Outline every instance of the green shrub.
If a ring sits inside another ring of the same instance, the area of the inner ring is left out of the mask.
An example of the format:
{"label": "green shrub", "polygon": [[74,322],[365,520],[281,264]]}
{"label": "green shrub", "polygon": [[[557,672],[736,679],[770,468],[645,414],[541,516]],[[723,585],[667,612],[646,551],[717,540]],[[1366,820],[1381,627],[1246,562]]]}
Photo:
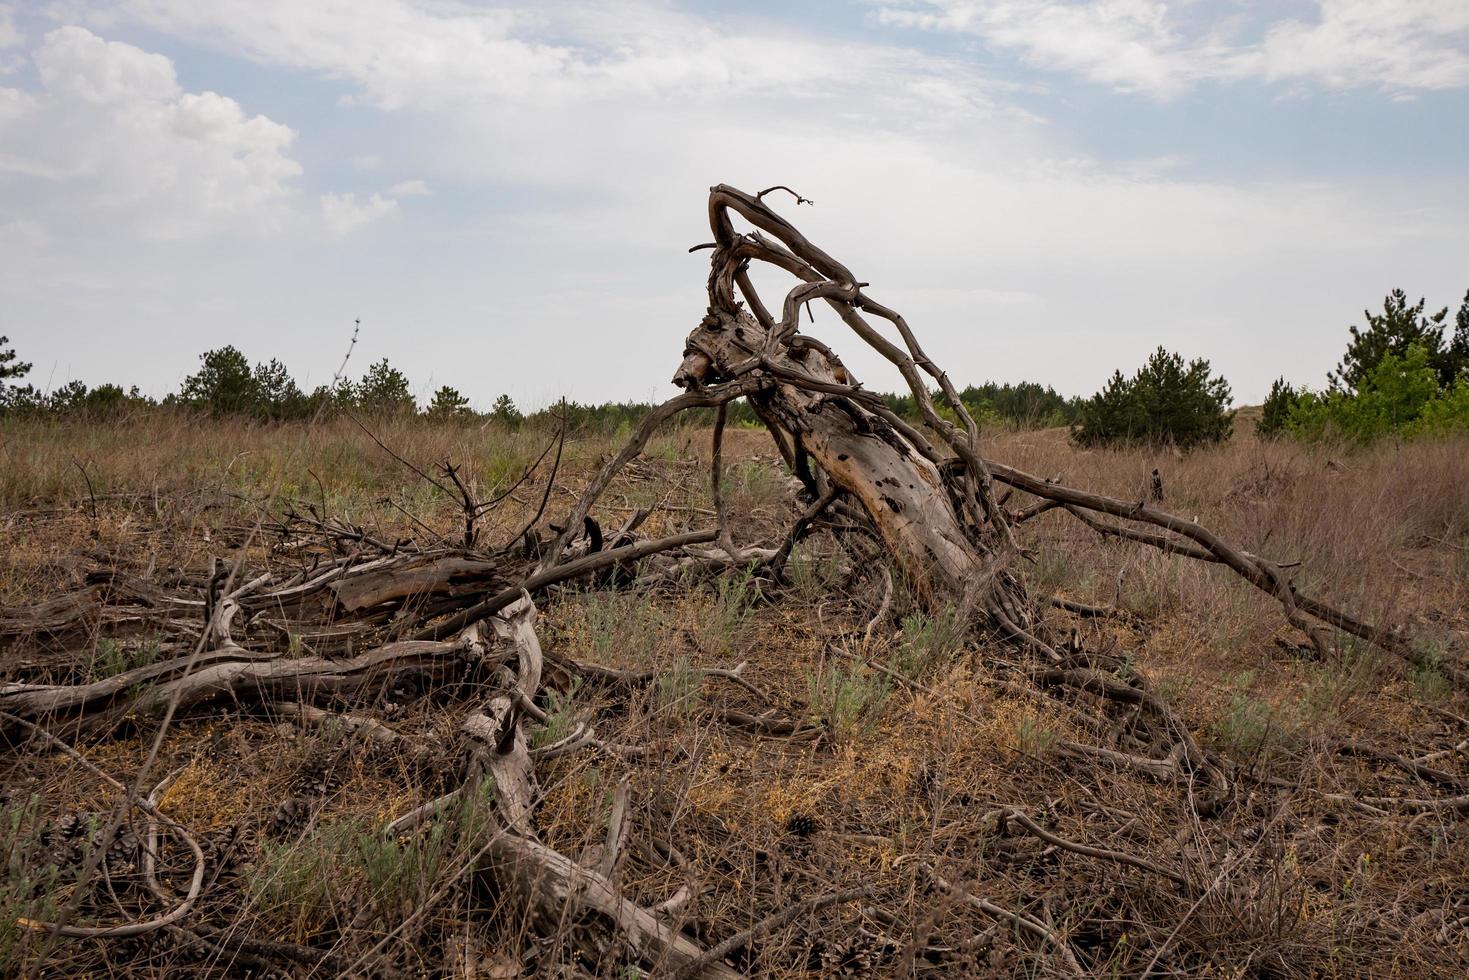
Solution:
{"label": "green shrub", "polygon": [[1230,435],[1232,415],[1228,408],[1232,401],[1229,385],[1222,377],[1212,376],[1208,360],[1196,359],[1186,364],[1180,355],[1170,353],[1160,346],[1132,378],[1125,378],[1119,370],[1102,390],[1083,403],[1072,436],[1077,445],[1089,447],[1145,443],[1170,444],[1185,450],[1222,441]]}
{"label": "green shrub", "polygon": [[1403,434],[1408,437],[1445,435],[1455,433],[1469,433],[1469,379],[1460,379],[1451,389],[1443,389],[1423,406],[1417,418],[1404,426]]}
{"label": "green shrub", "polygon": [[1337,437],[1363,443],[1391,435],[1409,437],[1469,430],[1469,384],[1462,380],[1447,390],[1441,390],[1427,348],[1414,344],[1402,355],[1384,354],[1373,369],[1360,377],[1354,394],[1340,389],[1319,393],[1303,391],[1284,423],[1288,432],[1307,440]]}
{"label": "green shrub", "polygon": [[1016,729],[1016,743],[1020,751],[1028,755],[1040,757],[1049,754],[1058,740],[1056,732],[1043,721],[1031,715],[1021,717]]}
{"label": "green shrub", "polygon": [[880,675],[867,675],[861,667],[846,668],[838,664],[831,664],[824,669],[807,672],[808,702],[814,719],[825,725],[835,738],[846,741],[870,729],[888,698],[891,690],[888,681]]}
{"label": "green shrub", "polygon": [[659,711],[678,718],[690,717],[698,711],[701,701],[702,675],[692,667],[687,658],[680,657],[675,660],[670,669],[659,674],[655,691],[655,703]]}
{"label": "green shrub", "polygon": [[733,510],[738,513],[745,513],[754,508],[777,506],[785,493],[785,485],[788,478],[782,469],[759,460],[738,460],[726,467],[721,484],[721,491]]}
{"label": "green shrub", "polygon": [[358,817],[323,823],[296,842],[264,842],[246,885],[254,912],[273,924],[287,928],[299,940],[355,921],[386,925],[402,921],[435,893],[448,875],[457,874],[495,830],[491,819],[493,782],[487,779],[470,787],[417,834],[392,840]]}
{"label": "green shrub", "polygon": [[627,665],[641,667],[652,662],[660,641],[661,614],[645,595],[628,592],[588,591],[565,605],[565,628],[576,636],[580,649],[601,665]]}
{"label": "green shrub", "polygon": [[1444,658],[1443,653],[1436,644],[1429,648],[1421,661],[1412,667],[1409,677],[1416,697],[1420,700],[1430,702],[1442,701],[1453,693],[1453,685],[1443,670]]}
{"label": "green shrub", "polygon": [[709,655],[720,656],[731,654],[744,646],[753,616],[755,604],[760,598],[759,588],[751,568],[729,571],[715,580],[713,594],[704,599],[695,615],[693,629],[696,644],[701,651]]}
{"label": "green shrub", "polygon": [[786,577],[795,594],[804,600],[814,603],[826,598],[835,589],[840,588],[847,570],[840,555],[817,550],[819,545],[811,539],[796,546],[786,566]]}
{"label": "green shrub", "polygon": [[138,668],[149,666],[158,661],[161,653],[161,642],[156,636],[140,643],[126,646],[113,638],[99,638],[88,674],[90,678],[99,680],[119,675]]}
{"label": "green shrub", "polygon": [[930,615],[920,611],[904,617],[901,622],[901,638],[888,666],[911,680],[920,680],[937,668],[962,644],[965,633],[965,623],[954,608],[946,606],[936,614]]}
{"label": "green shrub", "polygon": [[1281,380],[1274,386],[1259,428],[1263,435],[1277,426],[1304,440],[1336,437],[1363,444],[1387,436],[1407,438],[1469,432],[1469,294],[1459,309],[1452,338],[1445,338],[1447,308],[1426,316],[1424,300],[1410,306],[1403,290],[1395,290],[1385,299],[1383,314],[1364,311],[1368,326],[1363,330],[1353,325],[1347,351],[1336,371],[1328,375],[1328,388],[1325,392],[1293,391]]}
{"label": "green shrub", "polygon": [[1266,701],[1248,694],[1248,688],[1253,682],[1253,674],[1247,672],[1235,677],[1228,711],[1211,726],[1214,741],[1241,762],[1271,761],[1291,751],[1296,744],[1297,732],[1289,717]]}
{"label": "green shrub", "polygon": [[553,744],[571,735],[577,724],[577,707],[574,701],[577,691],[581,684],[581,677],[574,677],[569,692],[563,694],[549,688],[546,693],[548,700],[545,724],[532,728],[530,735],[531,746],[538,748]]}

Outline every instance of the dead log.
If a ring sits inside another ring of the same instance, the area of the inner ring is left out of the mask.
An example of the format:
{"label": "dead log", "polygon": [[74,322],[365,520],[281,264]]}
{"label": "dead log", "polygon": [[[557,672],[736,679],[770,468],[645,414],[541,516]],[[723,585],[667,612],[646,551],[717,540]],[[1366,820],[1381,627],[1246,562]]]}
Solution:
{"label": "dead log", "polygon": [[342,612],[352,614],[393,602],[408,600],[426,601],[435,598],[481,594],[493,588],[497,591],[507,585],[505,563],[448,556],[405,565],[395,564],[371,572],[342,578],[327,585]]}
{"label": "dead log", "polygon": [[[710,191],[710,221],[716,240],[711,259],[708,313],[689,337],[674,383],[692,391],[745,378],[758,385],[747,400],[772,432],[787,434],[830,483],[855,499],[918,595],[933,609],[948,605],[977,611],[1006,635],[1030,639],[1035,609],[1007,565],[1015,553],[1013,533],[991,494],[992,480],[977,444],[978,429],[946,377],[923,353],[902,317],[866,297],[853,274],[755,197],[721,184]],[[880,398],[862,389],[834,351],[798,333],[800,307],[814,300],[826,301],[862,339],[893,363],[904,376],[929,426],[962,461],[955,470],[925,437],[888,411]],[[786,295],[778,322],[766,308],[747,274],[750,260],[765,261],[802,280]],[[963,427],[956,427],[938,415],[922,376],[936,379]],[[907,351],[885,339],[861,314],[867,309],[897,325]],[[734,231],[736,214],[777,239]]]}
{"label": "dead log", "polygon": [[[878,532],[919,593],[937,602],[983,593],[994,570],[986,568],[991,552],[967,533],[946,490],[942,473],[885,421],[856,402],[777,380],[772,386],[752,396],[752,404],[767,422],[800,436],[805,451],[830,479],[862,505]],[[748,357],[748,347],[763,348],[771,334],[746,313],[718,311],[708,316],[688,342],[698,352],[686,359],[674,382],[686,386],[702,384],[712,376],[733,371]],[[822,352],[807,352],[802,365],[789,348],[770,357],[776,365],[838,387],[840,364]]]}
{"label": "dead log", "polygon": [[110,608],[99,603],[94,589],[59,595],[40,603],[27,606],[0,606],[0,638],[39,636],[54,636],[95,625],[110,624],[138,619],[143,610]]}
{"label": "dead log", "polygon": [[468,664],[484,655],[477,634],[468,632],[451,641],[403,641],[386,644],[357,656],[339,660],[321,657],[285,658],[271,654],[254,653],[234,646],[129,672],[85,685],[48,685],[10,684],[0,688],[0,711],[24,718],[60,720],[95,714],[103,726],[129,718],[161,717],[172,702],[176,711],[223,698],[271,701],[289,699],[308,701],[327,695],[360,696],[412,677],[429,682],[443,681],[461,673]]}

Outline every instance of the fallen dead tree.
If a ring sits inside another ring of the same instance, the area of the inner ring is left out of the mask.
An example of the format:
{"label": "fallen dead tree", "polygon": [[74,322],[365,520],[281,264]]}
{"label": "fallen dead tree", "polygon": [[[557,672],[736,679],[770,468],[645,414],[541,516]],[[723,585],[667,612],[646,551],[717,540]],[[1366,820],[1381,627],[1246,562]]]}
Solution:
{"label": "fallen dead tree", "polygon": [[[44,743],[158,724],[205,705],[242,704],[309,725],[404,686],[474,689],[457,727],[464,740],[460,789],[388,824],[388,835],[415,834],[435,808],[487,784],[494,832],[475,856],[504,889],[547,924],[578,917],[590,961],[620,942],[625,959],[659,975],[731,976],[722,957],[788,920],[777,915],[721,942],[700,943],[680,929],[676,903],[640,901],[611,873],[626,843],[626,792],[613,809],[601,858],[592,866],[548,846],[537,831],[537,762],[577,750],[632,755],[585,724],[559,743],[532,751],[527,727],[544,721],[545,667],[535,626],[535,598],[565,583],[590,581],[615,568],[624,583],[666,583],[673,574],[747,570],[778,580],[796,544],[816,527],[875,543],[930,610],[955,609],[967,629],[988,639],[1004,684],[1079,716],[1105,744],[1061,743],[1060,752],[1178,787],[1195,821],[1224,813],[1237,795],[1238,774],[1200,745],[1188,724],[1115,656],[1087,648],[1047,626],[1042,610],[1056,600],[1027,585],[1025,527],[1054,509],[1104,534],[1227,568],[1280,603],[1283,615],[1325,657],[1344,632],[1420,664],[1427,658],[1410,640],[1298,591],[1284,566],[1235,547],[1208,529],[1144,501],[1125,501],[1065,486],[989,459],[981,452],[980,431],[945,373],[927,357],[903,317],[870,297],[852,272],[808,240],[758,196],[720,185],[710,194],[711,249],[707,314],[689,336],[674,381],[686,391],[653,411],[543,539],[540,527],[554,472],[533,520],[508,539],[489,546],[478,523],[493,502],[476,501],[447,463],[443,471],[463,500],[464,532],[455,544],[385,541],[357,527],[297,513],[268,530],[287,540],[320,540],[332,555],[289,574],[222,562],[205,585],[166,590],[113,576],[98,594],[10,613],[0,634],[42,630],[62,637],[71,624],[102,607],[159,622],[178,635],[177,655],[91,683],[24,682],[0,686],[0,730],[17,743],[45,729]],[[657,428],[686,409],[716,408],[711,474],[715,526],[637,541],[637,517],[604,538],[592,512],[617,475],[638,457]],[[721,490],[724,405],[747,398],[805,491],[805,509],[779,541],[737,543]],[[899,370],[924,418],[920,429],[901,418],[855,380],[832,349],[798,331],[801,309],[824,301],[856,335]],[[993,813],[997,832],[1031,837],[1072,858],[1143,872],[1200,902],[1214,886],[1185,865],[1175,867],[1059,834],[1011,806]],[[1068,975],[1084,973],[1082,958],[1057,929],[1026,912],[1004,909],[930,868],[930,886],[1025,934]],[[126,923],[78,927],[63,920],[25,922],[26,929],[60,936],[129,934],[178,925],[183,911]],[[724,708],[715,719],[768,737],[812,732],[800,719]],[[797,279],[774,314],[755,290],[749,267],[757,261]],[[1364,798],[1362,806],[1415,813],[1460,810],[1463,795],[1434,800],[1406,796]],[[872,897],[866,889],[828,891],[792,908],[830,908]],[[381,956],[392,934],[338,970],[388,973]],[[390,727],[368,718],[343,722],[387,745],[403,741]],[[588,667],[583,676],[632,685],[651,680]],[[707,672],[743,684],[738,669]],[[270,944],[252,943],[252,955],[270,958]],[[1463,666],[1446,663],[1444,672],[1462,682]],[[1023,495],[1013,505],[996,487]]]}

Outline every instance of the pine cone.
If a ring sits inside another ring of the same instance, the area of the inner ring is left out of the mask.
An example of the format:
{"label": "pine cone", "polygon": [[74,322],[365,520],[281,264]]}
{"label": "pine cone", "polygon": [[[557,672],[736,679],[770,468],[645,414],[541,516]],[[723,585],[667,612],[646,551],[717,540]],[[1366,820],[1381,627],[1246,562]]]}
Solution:
{"label": "pine cone", "polygon": [[323,797],[336,791],[342,785],[342,780],[337,771],[341,753],[334,750],[329,752],[314,753],[297,773],[292,785],[292,791],[299,796],[312,797]]}
{"label": "pine cone", "polygon": [[168,929],[154,929],[136,936],[115,940],[114,953],[119,963],[159,957],[174,950],[180,945]]}
{"label": "pine cone", "polygon": [[[136,832],[130,827],[125,825],[120,827],[108,846],[105,861],[110,872],[120,875],[134,873],[138,868],[141,857],[141,844]],[[100,831],[94,840],[94,846],[100,845]]]}
{"label": "pine cone", "polygon": [[823,944],[820,957],[822,973],[827,976],[863,976],[871,974],[898,951],[896,945],[864,933],[855,933],[839,943]]}
{"label": "pine cone", "polygon": [[790,816],[786,823],[785,828],[786,833],[801,838],[808,838],[823,828],[819,818],[806,814],[797,813]]}
{"label": "pine cone", "polygon": [[88,829],[90,825],[89,815],[78,813],[69,813],[60,818],[57,825],[57,835],[61,841],[72,841],[81,837]]}
{"label": "pine cone", "polygon": [[217,869],[220,876],[232,876],[253,859],[257,844],[256,836],[253,830],[239,823],[233,823],[205,837],[200,843],[208,866]]}
{"label": "pine cone", "polygon": [[309,823],[313,812],[312,802],[300,796],[292,796],[283,801],[278,807],[272,818],[270,832],[272,837],[283,839],[298,837]]}

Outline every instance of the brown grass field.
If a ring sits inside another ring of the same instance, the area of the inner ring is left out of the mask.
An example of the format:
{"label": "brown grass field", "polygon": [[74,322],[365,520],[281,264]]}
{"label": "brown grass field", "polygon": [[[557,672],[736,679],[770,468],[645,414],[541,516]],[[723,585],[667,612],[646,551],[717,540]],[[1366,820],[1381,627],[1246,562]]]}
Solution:
{"label": "brown grass field", "polygon": [[[678,896],[666,920],[707,947],[809,899],[860,886],[869,892],[769,926],[729,955],[732,967],[756,976],[1461,977],[1469,973],[1469,696],[1440,672],[1341,637],[1325,660],[1284,619],[1279,605],[1223,569],[1098,535],[1058,510],[1023,527],[1032,590],[1118,609],[1116,616],[1083,619],[1055,607],[1046,615],[1141,678],[1233,773],[1234,797],[1218,816],[1199,817],[1183,784],[1110,762],[1085,700],[1064,701],[1017,682],[1012,649],[917,608],[899,581],[882,617],[882,558],[821,531],[802,541],[782,582],[731,572],[636,589],[558,587],[536,596],[550,695],[533,743],[544,749],[589,723],[622,753],[584,747],[538,760],[537,833],[549,847],[595,866],[603,857],[612,802],[625,792],[627,839],[612,874],[625,895],[648,908]],[[76,924],[132,922],[159,914],[187,886],[192,858],[172,837],[158,850],[158,893],[147,887],[147,823],[129,816],[100,860],[92,852],[123,794],[57,747],[12,724],[0,779],[0,974],[8,976],[228,976],[643,977],[608,930],[576,916],[536,921],[478,855],[484,833],[473,799],[455,801],[417,834],[385,839],[383,825],[454,788],[464,762],[459,723],[478,695],[473,683],[401,684],[350,707],[399,736],[378,741],[340,723],[304,724],[257,700],[222,698],[171,719],[152,767],[158,809],[194,834],[208,860],[200,899],[180,921],[135,937],[66,940],[24,925],[68,907]],[[76,683],[118,675],[190,649],[177,612],[122,603],[109,583],[120,573],[178,595],[207,583],[214,563],[290,569],[330,549],[282,538],[276,524],[287,509],[311,507],[386,542],[456,540],[460,505],[398,462],[348,419],[277,428],[156,414],[111,424],[0,421],[0,674],[5,684]],[[1063,430],[997,433],[984,439],[988,456],[1082,487],[1141,500],[1157,467],[1168,508],[1295,569],[1297,584],[1378,624],[1402,629],[1445,663],[1469,659],[1469,441],[1386,443],[1364,451],[1258,442],[1243,423],[1224,448],[1188,454],[1072,449]],[[710,523],[709,431],[676,428],[657,437],[594,511],[606,528],[651,508],[641,533],[652,537]],[[512,483],[546,446],[550,433],[383,421],[374,434],[420,468],[454,460],[482,498]],[[726,436],[725,483],[737,543],[776,546],[803,506],[765,431],[737,429]],[[130,786],[161,729],[150,715],[99,730],[59,720],[50,730],[99,770]],[[571,437],[545,513],[557,521],[618,440]],[[504,542],[534,513],[546,488],[544,467],[488,514],[482,540]],[[340,637],[251,628],[242,643],[263,654],[335,649]],[[85,617],[54,629],[38,623],[38,606],[77,594],[90,597]],[[1065,956],[1028,926],[982,907],[1017,911],[1065,944]],[[1091,850],[1062,846],[1017,825],[1014,810],[1053,837]],[[795,721],[779,734],[738,720],[752,717]],[[740,684],[700,671],[744,665]]]}

